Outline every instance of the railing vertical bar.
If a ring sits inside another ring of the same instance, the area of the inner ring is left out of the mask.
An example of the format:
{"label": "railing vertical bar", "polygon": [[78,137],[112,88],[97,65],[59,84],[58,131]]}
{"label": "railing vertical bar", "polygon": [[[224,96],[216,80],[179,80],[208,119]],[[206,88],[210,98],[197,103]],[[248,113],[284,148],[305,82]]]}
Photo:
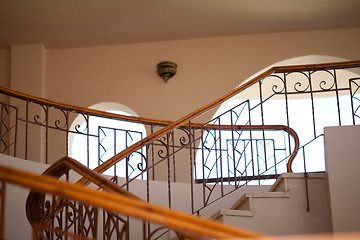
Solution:
{"label": "railing vertical bar", "polygon": [[65,148],[66,146],[66,156],[69,156],[69,133],[70,129],[69,124],[69,111],[67,110],[65,111],[66,115],[66,137],[65,142],[66,144]]}
{"label": "railing vertical bar", "polygon": [[[193,214],[194,212],[194,199],[193,192],[194,194],[194,189],[193,168],[193,162],[195,162],[195,154],[194,157],[194,161],[193,158],[193,149],[191,148],[195,148],[195,143],[194,139],[195,139],[194,135],[191,133],[192,127],[191,121],[189,121],[189,143],[190,150],[189,148],[190,154],[190,160],[189,158],[190,166],[190,191],[191,211]],[[194,132],[192,133],[194,134]]]}
{"label": "railing vertical bar", "polygon": [[28,128],[29,114],[29,102],[27,99],[26,104],[26,113],[25,130],[25,160],[29,159],[28,158],[28,130],[29,132]]}
{"label": "railing vertical bar", "polygon": [[16,157],[17,157],[17,147],[18,131],[18,108],[15,108],[15,129],[14,144],[14,152],[13,156]]}
{"label": "railing vertical bar", "polygon": [[257,172],[258,182],[260,186],[260,180],[261,182],[260,177],[260,172],[259,157],[260,159],[259,154],[259,141],[261,141],[256,139],[255,141],[256,143],[256,151],[257,167]]}
{"label": "railing vertical bar", "polygon": [[15,118],[15,129],[14,144],[14,157],[18,156],[17,155],[17,147],[18,131],[18,108],[15,108],[16,115]]}
{"label": "railing vertical bar", "polygon": [[147,240],[147,233],[146,235],[147,231],[146,221],[144,221],[142,222],[143,232],[143,240]]}
{"label": "railing vertical bar", "polygon": [[355,125],[355,115],[354,106],[353,99],[352,86],[351,81],[352,83],[353,79],[349,79],[348,81],[349,85],[349,89],[350,95],[351,105],[352,117],[353,125]]}
{"label": "railing vertical bar", "polygon": [[[235,182],[234,180],[235,188],[237,188],[237,184],[236,177],[237,177],[236,172],[236,163],[235,156],[236,158],[235,153],[235,145],[234,138],[235,140],[234,133],[234,129],[233,114],[233,110],[231,110],[230,113],[231,130],[232,140],[231,138],[232,146],[233,163],[234,171],[234,176]],[[229,177],[229,184],[230,182],[230,175]]]}
{"label": "railing vertical bar", "polygon": [[[0,133],[0,137],[1,139],[0,140],[5,141],[2,139],[3,137],[2,132],[3,126],[5,123],[4,124],[4,119],[5,119],[3,115],[4,115],[3,111],[4,112],[5,105],[3,104],[1,104],[1,118]],[[0,144],[0,153],[4,153],[2,151],[2,144]],[[5,146],[4,147],[5,149]]]}
{"label": "railing vertical bar", "polygon": [[[252,128],[251,117],[250,108],[250,104],[248,99],[247,104],[248,104],[249,120],[249,126],[250,136],[250,140],[251,156],[252,170],[253,174],[255,174],[254,161],[254,154],[253,150],[254,151],[253,145]],[[245,151],[245,148],[244,149]]]}
{"label": "railing vertical bar", "polygon": [[277,151],[275,146],[275,142],[272,138],[272,140],[274,151],[274,170],[276,175],[277,173],[277,167],[276,154],[277,152],[275,151]]}
{"label": "railing vertical bar", "polygon": [[201,147],[202,151],[202,180],[203,184],[202,188],[203,192],[203,206],[207,205],[206,204],[205,187],[205,167],[204,156],[205,158],[204,153],[204,129],[205,128],[201,127],[201,139],[202,149]]}
{"label": "railing vertical bar", "polygon": [[[173,154],[172,153],[173,162],[172,160],[173,170],[173,181],[176,182],[176,164],[175,159],[176,161],[175,154]],[[174,131],[171,132],[172,142],[172,147],[173,153],[175,152],[175,140]]]}
{"label": "railing vertical bar", "polygon": [[224,186],[223,179],[223,168],[222,147],[221,131],[221,119],[219,118],[218,126],[219,128],[219,146],[220,162],[220,172],[221,188],[221,196],[225,195],[224,194],[224,188],[223,184]]}
{"label": "railing vertical bar", "polygon": [[[215,161],[214,165],[215,163],[216,174],[216,178],[219,179],[218,160],[218,153],[217,138],[217,131],[214,131],[214,145],[215,157]],[[211,170],[210,173],[211,175]]]}
{"label": "railing vertical bar", "polygon": [[86,119],[87,125],[86,123],[87,129],[86,128],[87,132],[87,167],[90,167],[90,153],[89,144],[90,138],[89,140],[90,128],[90,119],[89,114],[86,114]]}
{"label": "railing vertical bar", "polygon": [[[141,174],[140,179],[143,180],[144,180],[144,174],[145,176],[144,171],[145,171],[144,164],[144,160],[146,160],[146,156],[144,156],[148,153],[147,152],[145,148],[145,154],[144,151],[144,147],[146,147],[146,145],[144,146],[143,147],[139,149],[140,155],[140,162],[138,165],[138,170],[140,170]],[[140,140],[143,139],[142,133],[140,133]],[[140,164],[141,167],[139,167],[139,164]],[[136,134],[135,137],[133,138],[136,138]]]}
{"label": "railing vertical bar", "polygon": [[305,150],[305,146],[303,146],[303,156],[304,162],[303,160],[304,164],[304,175],[305,185],[306,201],[306,207],[307,205],[306,210],[309,211],[310,211],[309,201],[308,184],[308,176],[306,168],[306,159]]}
{"label": "railing vertical bar", "polygon": [[[46,113],[45,111],[46,116],[45,123],[46,123],[45,132],[45,163],[48,164],[48,150],[49,144],[48,140],[49,136],[49,107],[50,106],[46,105]],[[40,154],[42,154],[41,152]]]}
{"label": "railing vertical bar", "polygon": [[[197,179],[196,171],[197,173],[196,166],[196,161],[198,149],[197,145],[196,134],[196,130],[194,127],[192,133],[193,133],[192,137],[193,141],[193,160],[192,164],[193,170],[191,181],[192,179],[192,187],[193,185],[192,195],[193,195],[192,199],[193,205],[194,203],[194,198],[195,200],[194,193],[194,187],[195,179]],[[194,209],[195,209],[195,205],[194,204]],[[192,211],[193,213],[195,212],[193,211]]]}
{"label": "railing vertical bar", "polygon": [[[114,156],[116,155],[117,151],[117,139],[116,141],[117,137],[116,139],[117,134],[117,130],[115,129],[113,129],[114,135]],[[117,176],[117,173],[116,168],[117,164],[114,164],[114,176]]]}
{"label": "railing vertical bar", "polygon": [[340,107],[339,92],[338,88],[337,79],[336,69],[334,67],[333,71],[334,75],[333,75],[335,86],[336,95],[337,105],[338,114],[339,126],[342,126],[341,121],[341,114]]}
{"label": "railing vertical bar", "polygon": [[171,207],[171,174],[170,167],[171,169],[170,162],[170,146],[169,148],[170,142],[170,133],[168,133],[166,138],[167,144],[166,143],[167,153],[167,173],[168,177],[167,175],[168,193],[168,205],[170,209]]}
{"label": "railing vertical bar", "polygon": [[[198,171],[196,164],[197,166],[197,159],[198,161],[197,157],[199,149],[199,148],[196,147],[196,131],[197,130],[193,129],[193,138],[194,144],[193,148],[194,156],[193,154],[194,158],[193,164],[194,172],[194,179],[198,179],[197,171]],[[200,141],[198,144],[200,145]],[[197,140],[199,140],[198,138]]]}
{"label": "railing vertical bar", "polygon": [[103,226],[102,239],[105,239],[103,240],[107,239],[106,237],[106,233],[109,232],[109,226],[110,228],[109,224],[106,224],[106,218],[108,214],[107,214],[105,210],[103,210],[102,225]]}
{"label": "railing vertical bar", "polygon": [[[287,76],[285,72],[283,72],[284,92],[285,90],[285,106],[286,114],[287,124],[288,130],[290,127],[289,110],[288,92],[287,89]],[[288,135],[288,147],[289,145],[288,154],[286,150],[285,153],[286,156],[290,154],[291,150],[291,138],[289,133]],[[286,162],[287,164],[288,160],[288,158]]]}
{"label": "railing vertical bar", "polygon": [[226,139],[225,146],[226,144],[225,148],[226,154],[226,161],[227,167],[226,178],[228,179],[227,181],[229,185],[231,184],[230,177],[231,177],[230,175],[231,171],[230,166],[234,165],[231,162],[231,158],[228,148],[229,150],[229,146],[228,145],[232,143],[229,143],[228,139]]}
{"label": "railing vertical bar", "polygon": [[98,162],[97,166],[99,166],[101,163],[101,130],[100,132],[101,128],[102,127],[98,126],[98,135],[97,133],[98,139],[98,143],[97,147],[98,151]]}
{"label": "railing vertical bar", "polygon": [[[51,213],[51,228],[54,228],[55,220],[55,211],[56,199],[55,195],[52,195]],[[51,240],[55,239],[54,238],[54,231],[48,231],[52,233],[49,233],[50,235]]]}
{"label": "railing vertical bar", "polygon": [[[244,155],[244,169],[245,177],[247,177],[248,176],[247,159],[246,155],[247,156],[246,152],[247,144],[245,139],[243,142],[243,150],[244,148],[242,155],[243,157]],[[248,144],[250,144],[250,149],[252,148],[251,145],[251,139]],[[243,173],[241,177],[240,175],[240,180],[243,175],[244,177],[244,175]],[[254,166],[251,167],[254,168]],[[252,153],[252,150],[251,151]]]}
{"label": "railing vertical bar", "polygon": [[[260,103],[261,119],[263,128],[262,131],[263,140],[265,143],[265,132],[264,127],[265,123],[264,119],[263,102],[264,104],[263,100],[262,91],[262,81],[266,80],[265,79],[261,81],[259,81],[259,89]],[[264,155],[265,163],[265,167],[266,171],[268,169],[267,162],[266,150],[266,146],[264,143]]]}
{"label": "railing vertical bar", "polygon": [[[66,199],[64,200],[66,204],[65,211],[65,220],[64,218],[65,224],[65,228],[66,230],[69,229],[69,218],[68,220],[69,212],[69,201],[70,200]],[[69,172],[71,171],[67,170],[66,173],[66,182],[69,182]],[[65,240],[69,239],[67,238],[69,237],[65,236]]]}
{"label": "railing vertical bar", "polygon": [[[126,190],[129,191],[129,163],[131,155],[131,154],[126,157],[125,167],[126,171],[125,169],[126,173]],[[127,136],[127,131],[125,131],[125,146],[127,149],[128,145]]]}
{"label": "railing vertical bar", "polygon": [[[148,166],[149,159],[146,159],[146,177],[147,175],[146,182],[146,199],[148,203],[150,200],[150,187],[149,180],[150,182],[149,177],[149,164]],[[146,146],[147,156],[149,156],[148,152],[150,151],[150,145],[148,145]]]}
{"label": "railing vertical bar", "polygon": [[[152,166],[154,166],[155,157],[154,150],[154,141],[153,141],[150,143],[152,148],[151,154],[152,160]],[[155,167],[152,167],[152,180],[155,180]],[[151,136],[154,132],[154,125],[151,125]]]}
{"label": "railing vertical bar", "polygon": [[316,126],[315,111],[314,100],[312,84],[311,72],[309,70],[308,72],[308,78],[310,90],[310,94],[312,107],[312,111],[313,125],[314,134],[314,138],[316,138]]}

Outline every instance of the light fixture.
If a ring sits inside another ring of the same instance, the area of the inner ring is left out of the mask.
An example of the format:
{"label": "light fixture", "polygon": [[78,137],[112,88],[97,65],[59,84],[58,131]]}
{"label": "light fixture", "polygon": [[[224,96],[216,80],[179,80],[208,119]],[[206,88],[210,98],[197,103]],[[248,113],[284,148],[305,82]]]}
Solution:
{"label": "light fixture", "polygon": [[161,78],[162,77],[166,84],[168,80],[176,74],[177,70],[177,64],[176,64],[172,62],[166,61],[162,61],[164,62],[160,62],[157,66],[157,72]]}

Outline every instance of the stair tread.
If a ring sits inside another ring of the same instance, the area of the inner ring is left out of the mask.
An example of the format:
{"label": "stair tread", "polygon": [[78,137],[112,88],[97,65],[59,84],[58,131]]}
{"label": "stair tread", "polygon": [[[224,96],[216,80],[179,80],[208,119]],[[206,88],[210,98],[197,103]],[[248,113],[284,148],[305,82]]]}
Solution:
{"label": "stair tread", "polygon": [[[290,197],[290,193],[288,192],[249,192],[251,193],[246,193],[229,209],[235,210],[239,210],[239,209],[245,202],[249,200],[249,198],[286,198]],[[250,210],[249,208],[248,210]]]}
{"label": "stair tread", "polygon": [[225,209],[221,209],[211,216],[210,219],[211,219],[215,220],[224,215],[229,216],[237,216],[248,217],[252,217],[253,215],[252,211],[248,210],[241,210]]}

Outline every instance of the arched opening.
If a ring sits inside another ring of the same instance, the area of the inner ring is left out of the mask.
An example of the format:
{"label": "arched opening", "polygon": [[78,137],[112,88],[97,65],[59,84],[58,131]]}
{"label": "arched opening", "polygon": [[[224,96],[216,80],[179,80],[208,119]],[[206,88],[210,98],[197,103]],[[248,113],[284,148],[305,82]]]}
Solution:
{"label": "arched opening", "polygon": [[[93,116],[80,115],[73,121],[71,128],[77,133],[69,135],[69,156],[75,159],[84,165],[93,169],[126,148],[146,137],[146,130],[143,124],[104,118]],[[141,167],[145,166],[146,149],[141,149],[133,154],[126,160],[121,161],[106,171],[105,175],[125,177],[126,176],[135,176],[139,174],[141,179],[145,179],[147,175],[141,173]],[[138,116],[133,110],[121,104],[105,102],[90,106],[90,108],[128,116]]]}
{"label": "arched opening", "polygon": [[[220,122],[219,115],[221,119],[221,124],[242,125],[250,126],[259,125],[282,125],[287,126],[295,130],[299,136],[300,144],[300,149],[293,165],[293,172],[316,172],[325,170],[323,131],[325,126],[336,126],[353,125],[355,120],[353,113],[351,87],[350,79],[358,79],[360,73],[347,70],[331,70],[295,72],[273,74],[262,81],[245,90],[222,104],[214,115],[211,123],[215,125]],[[203,136],[206,153],[197,153],[197,159],[203,158],[203,162],[208,165],[204,167],[202,163],[196,168],[204,171],[196,174],[201,177],[220,179],[233,179],[240,176],[251,177],[260,174],[265,176],[275,175],[286,171],[286,163],[294,143],[288,136],[278,134],[274,131],[230,131],[226,133],[218,131],[208,132]],[[347,61],[341,58],[325,56],[312,55],[289,59],[274,64],[250,77],[247,81],[274,66],[295,65]],[[227,138],[220,141],[220,133],[222,138]]]}

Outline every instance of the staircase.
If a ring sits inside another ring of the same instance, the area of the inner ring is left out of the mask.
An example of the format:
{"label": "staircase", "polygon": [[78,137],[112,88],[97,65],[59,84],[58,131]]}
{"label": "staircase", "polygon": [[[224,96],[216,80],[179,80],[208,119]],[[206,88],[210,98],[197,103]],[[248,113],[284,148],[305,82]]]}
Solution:
{"label": "staircase", "polygon": [[[147,202],[154,202],[155,197],[161,198],[163,206],[176,209],[179,202],[186,204],[185,211],[194,215],[209,216],[218,221],[274,235],[332,232],[327,176],[323,173],[308,173],[325,170],[323,153],[324,126],[360,125],[360,79],[357,73],[360,67],[360,61],[338,63],[279,67],[272,68],[243,84],[228,94],[175,122],[163,121],[118,115],[59,103],[21,93],[1,86],[0,93],[5,95],[7,101],[1,104],[0,151],[11,156],[50,164],[64,156],[69,156],[71,137],[79,135],[85,138],[87,167],[101,174],[114,170],[114,182],[127,191],[142,190],[137,195]],[[146,126],[148,136],[120,147],[110,141],[110,146],[105,146],[103,140],[110,135],[115,140],[117,131],[125,132],[125,140],[133,139],[132,129],[111,129],[112,135],[104,130],[108,126],[96,126],[97,133],[90,131],[91,117],[101,117],[120,122],[124,121],[140,123]],[[150,224],[143,224],[143,239],[159,239],[168,234],[168,229]],[[214,111],[227,100],[235,101],[214,116]],[[86,122],[84,129],[70,121],[78,117]],[[124,215],[124,232],[131,232],[131,224]],[[124,170],[125,176],[121,182],[116,175],[116,169]],[[115,149],[109,158],[102,158],[110,149]],[[87,185],[88,181],[82,179],[76,183]],[[99,147],[88,147],[95,141]],[[323,165],[313,167],[315,162]],[[275,183],[272,187],[264,185]],[[325,112],[333,117],[325,116]],[[331,98],[329,102],[322,101]]]}
{"label": "staircase", "polygon": [[266,192],[247,192],[229,209],[222,209],[211,216],[211,219],[219,221],[223,223],[245,228],[271,235],[280,235],[301,234],[322,233],[331,232],[331,216],[329,212],[330,207],[328,186],[326,173],[310,173],[306,175],[299,173],[284,173],[279,177],[274,185]]}

